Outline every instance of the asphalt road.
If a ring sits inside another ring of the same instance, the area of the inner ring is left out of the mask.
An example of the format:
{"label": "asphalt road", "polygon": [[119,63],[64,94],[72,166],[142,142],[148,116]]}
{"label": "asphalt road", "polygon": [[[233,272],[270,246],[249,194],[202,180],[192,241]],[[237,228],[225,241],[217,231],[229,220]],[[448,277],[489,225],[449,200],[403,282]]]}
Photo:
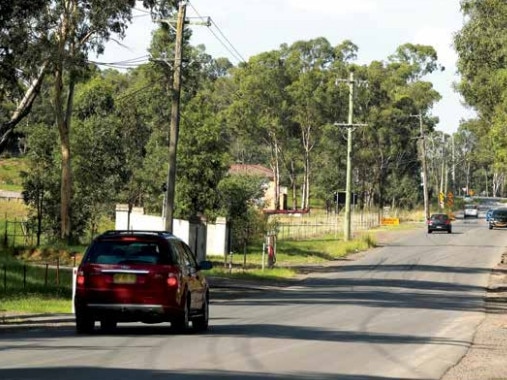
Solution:
{"label": "asphalt road", "polygon": [[452,234],[442,233],[426,234],[424,226],[383,247],[359,255],[354,260],[338,262],[312,274],[298,285],[270,291],[251,290],[243,297],[221,297],[213,300],[211,307],[211,330],[205,334],[175,335],[166,325],[123,324],[112,334],[97,333],[90,336],[77,336],[71,326],[54,329],[25,330],[0,334],[0,379],[152,379],[161,378],[196,379],[366,379],[438,379],[464,355],[472,342],[476,328],[484,318],[484,295],[491,269],[499,262],[507,242],[507,231],[497,230],[489,231],[483,220],[455,221]]}

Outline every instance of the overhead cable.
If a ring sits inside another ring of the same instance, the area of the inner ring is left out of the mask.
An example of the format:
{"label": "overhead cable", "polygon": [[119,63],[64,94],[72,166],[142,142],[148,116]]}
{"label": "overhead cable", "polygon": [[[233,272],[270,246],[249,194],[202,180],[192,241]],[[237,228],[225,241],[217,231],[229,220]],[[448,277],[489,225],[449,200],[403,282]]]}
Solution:
{"label": "overhead cable", "polygon": [[[237,61],[241,62],[246,63],[245,59],[242,56],[225,35],[218,26],[213,20],[212,18],[208,17],[203,17],[192,4],[193,3],[189,2],[190,6],[200,19],[203,20],[210,21],[211,25],[208,25],[208,29],[210,32],[218,41]],[[211,28],[212,25],[219,32],[220,36],[215,32]]]}

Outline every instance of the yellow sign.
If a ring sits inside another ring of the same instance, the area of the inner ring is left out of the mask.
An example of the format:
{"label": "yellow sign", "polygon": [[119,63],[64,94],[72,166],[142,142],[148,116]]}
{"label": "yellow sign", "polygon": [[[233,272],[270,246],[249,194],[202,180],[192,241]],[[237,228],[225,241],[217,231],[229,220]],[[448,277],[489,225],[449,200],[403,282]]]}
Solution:
{"label": "yellow sign", "polygon": [[381,224],[384,225],[399,225],[399,218],[382,218],[381,220]]}

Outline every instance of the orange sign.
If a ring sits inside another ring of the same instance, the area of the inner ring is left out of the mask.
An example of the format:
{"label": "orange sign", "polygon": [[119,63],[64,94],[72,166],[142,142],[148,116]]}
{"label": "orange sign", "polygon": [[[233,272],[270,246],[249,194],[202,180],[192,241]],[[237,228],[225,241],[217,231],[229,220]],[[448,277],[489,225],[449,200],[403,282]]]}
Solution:
{"label": "orange sign", "polygon": [[383,225],[399,225],[399,218],[382,218],[381,223]]}

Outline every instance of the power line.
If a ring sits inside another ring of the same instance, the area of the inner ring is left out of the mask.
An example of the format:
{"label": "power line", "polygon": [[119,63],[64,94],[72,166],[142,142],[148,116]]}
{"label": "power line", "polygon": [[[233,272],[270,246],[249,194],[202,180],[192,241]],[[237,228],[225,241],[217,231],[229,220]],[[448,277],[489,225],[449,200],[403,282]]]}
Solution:
{"label": "power line", "polygon": [[210,25],[208,25],[208,30],[217,40],[237,61],[246,63],[246,61],[239,52],[225,35],[221,30],[217,24],[209,17],[202,17],[195,7],[189,2],[190,6],[200,19],[204,21],[205,20],[209,21],[211,24],[218,32],[222,38],[220,38],[218,34],[211,29]]}
{"label": "power line", "polygon": [[135,97],[140,93],[142,93],[146,91],[148,89],[153,87],[153,86],[150,82],[150,84],[144,86],[140,88],[126,94],[124,94],[116,98],[116,101],[119,102],[130,99],[130,98]]}
{"label": "power line", "polygon": [[101,62],[97,61],[87,60],[88,63],[91,63],[100,66],[105,66],[115,68],[134,68],[140,65],[141,64],[148,63],[149,61],[150,56],[149,55],[145,55],[143,56],[134,58],[126,60],[113,62]]}
{"label": "power line", "polygon": [[212,24],[215,26],[221,35],[227,42],[231,47],[240,59],[241,61],[246,63],[245,59],[244,59],[238,51],[227,38],[223,33],[216,23],[211,19]]}

